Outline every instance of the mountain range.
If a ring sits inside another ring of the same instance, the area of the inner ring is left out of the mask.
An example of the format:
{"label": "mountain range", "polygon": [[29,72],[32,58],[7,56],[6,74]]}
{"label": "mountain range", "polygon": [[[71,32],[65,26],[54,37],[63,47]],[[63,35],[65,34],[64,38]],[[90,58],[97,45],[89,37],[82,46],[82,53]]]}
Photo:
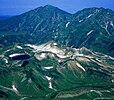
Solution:
{"label": "mountain range", "polygon": [[87,8],[80,11],[74,14],[71,14],[64,11],[56,7],[54,7],[50,5],[45,5],[47,6],[37,8],[28,12],[25,13],[8,19],[0,22],[0,43],[6,45],[8,45],[14,43],[35,43],[39,44],[47,42],[51,40],[53,40],[57,42],[58,43],[63,44],[67,46],[79,48],[80,47],[86,47],[91,50],[104,53],[114,56],[114,13],[112,10],[103,8]]}
{"label": "mountain range", "polygon": [[4,15],[0,16],[0,21],[5,20],[11,17],[12,16],[2,16]]}
{"label": "mountain range", "polygon": [[56,7],[49,5],[45,5],[47,6],[40,7],[20,15],[16,16],[0,21],[0,100],[102,100],[114,100],[114,13],[112,10],[103,8],[87,8],[77,12],[73,14],[68,13]]}

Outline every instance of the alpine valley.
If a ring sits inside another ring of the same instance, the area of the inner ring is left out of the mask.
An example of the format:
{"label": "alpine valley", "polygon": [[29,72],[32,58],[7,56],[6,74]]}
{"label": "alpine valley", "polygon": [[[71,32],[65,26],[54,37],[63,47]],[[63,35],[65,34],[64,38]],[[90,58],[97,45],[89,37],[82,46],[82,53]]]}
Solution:
{"label": "alpine valley", "polygon": [[109,9],[101,8],[87,8],[77,12],[78,13],[72,14],[68,13],[56,7],[49,5],[45,5],[47,6],[37,8],[35,9],[20,15],[4,19],[0,21],[0,100],[114,100],[114,11]]}

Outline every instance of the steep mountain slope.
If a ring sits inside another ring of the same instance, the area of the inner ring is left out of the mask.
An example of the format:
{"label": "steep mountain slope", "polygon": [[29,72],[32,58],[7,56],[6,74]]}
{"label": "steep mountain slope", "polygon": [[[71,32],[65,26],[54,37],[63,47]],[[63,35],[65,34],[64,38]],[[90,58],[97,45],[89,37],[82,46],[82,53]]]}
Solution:
{"label": "steep mountain slope", "polygon": [[[52,39],[53,35],[53,32],[60,31],[64,30],[63,27],[65,23],[69,18],[71,14],[68,13],[57,8],[50,5],[45,5],[47,6],[37,8],[29,12],[23,14],[19,16],[17,16],[5,21],[2,21],[0,25],[0,31],[3,32],[8,32],[9,35],[11,31],[11,35],[15,36],[19,41],[21,41],[20,38],[16,37],[18,33],[19,36],[24,36],[28,37],[28,38],[24,39],[24,41],[31,42],[31,41],[34,42],[38,42],[36,43],[42,42],[40,43],[45,42],[46,42],[51,39]],[[32,39],[29,40],[29,37]],[[16,40],[13,41],[16,42]]]}
{"label": "steep mountain slope", "polygon": [[94,52],[91,51],[86,48],[78,48],[80,49],[65,47],[59,45],[53,41],[49,42],[41,45],[23,44],[14,45],[6,47],[1,49],[0,56],[0,99],[3,100],[36,100],[82,100],[109,99],[114,99],[114,58],[111,57],[100,53]]}
{"label": "steep mountain slope", "polygon": [[80,47],[84,46],[93,50],[105,53],[108,52],[112,52],[114,53],[114,22],[114,13],[113,11],[109,9],[99,8],[87,8],[83,10],[78,12],[75,15],[74,13],[74,18],[72,24],[72,29],[76,29],[72,31],[70,39],[71,39],[70,43],[68,44],[73,45],[76,47]]}
{"label": "steep mountain slope", "polygon": [[46,42],[53,40],[61,44],[74,47],[82,47],[84,46],[94,51],[100,52],[108,54],[112,56],[114,56],[114,13],[113,11],[109,9],[99,8],[87,8],[78,12],[74,14],[70,14],[50,5],[45,6],[37,8],[33,10],[23,14],[19,16],[13,17],[10,19],[3,21],[1,21],[0,26],[0,43],[3,44],[8,45],[14,43],[36,43],[38,44]]}

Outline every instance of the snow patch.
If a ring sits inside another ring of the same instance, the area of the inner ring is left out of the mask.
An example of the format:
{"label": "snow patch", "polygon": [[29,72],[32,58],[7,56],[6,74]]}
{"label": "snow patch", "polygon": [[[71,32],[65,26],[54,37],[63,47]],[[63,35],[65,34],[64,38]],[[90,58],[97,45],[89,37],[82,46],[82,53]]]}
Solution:
{"label": "snow patch", "polygon": [[89,31],[89,33],[88,31],[87,36],[91,34],[93,31],[93,30]]}
{"label": "snow patch", "polygon": [[43,67],[48,70],[48,69],[52,69],[54,67],[53,66],[49,67]]}
{"label": "snow patch", "polygon": [[112,81],[114,84],[114,79]]}
{"label": "snow patch", "polygon": [[18,49],[24,49],[20,46],[17,46]]}
{"label": "snow patch", "polygon": [[83,20],[83,19],[78,21],[81,23]]}
{"label": "snow patch", "polygon": [[51,77],[47,76],[45,76],[47,80],[51,80]]}
{"label": "snow patch", "polygon": [[78,63],[75,64],[84,71],[87,71]]}
{"label": "snow patch", "polygon": [[13,57],[18,56],[23,54],[14,53],[16,54],[12,54],[8,56],[10,57]]}
{"label": "snow patch", "polygon": [[14,86],[16,85],[12,85],[12,87],[14,91],[18,91],[16,87]]}
{"label": "snow patch", "polygon": [[85,18],[87,18],[87,19],[91,17],[93,15],[91,14]]}
{"label": "snow patch", "polygon": [[109,22],[104,22],[105,26],[101,25],[100,26],[104,29],[105,29],[108,35],[110,36],[111,35],[108,30],[108,26]]}
{"label": "snow patch", "polygon": [[97,58],[96,59],[97,61],[102,63],[102,61]]}
{"label": "snow patch", "polygon": [[5,57],[3,60],[4,60],[7,65],[8,61]]}
{"label": "snow patch", "polygon": [[49,82],[49,88],[52,89],[53,89],[52,84],[53,83]]}
{"label": "snow patch", "polygon": [[114,29],[114,25],[112,21],[111,20],[110,24]]}
{"label": "snow patch", "polygon": [[[89,15],[85,18],[86,19],[90,18],[93,14],[91,14]],[[82,20],[79,20],[79,24],[80,23],[84,21],[84,19],[80,19]]]}
{"label": "snow patch", "polygon": [[66,25],[66,28],[69,26],[70,22],[69,21]]}
{"label": "snow patch", "polygon": [[8,49],[8,50],[5,51],[8,52],[12,49]]}
{"label": "snow patch", "polygon": [[53,43],[54,46],[57,46],[57,43]]}
{"label": "snow patch", "polygon": [[[54,45],[54,44],[49,44],[47,45],[45,44],[37,46],[35,45],[27,44],[27,46],[28,46],[35,49],[37,51],[45,51],[50,52],[55,54],[60,58],[65,58],[70,56],[68,55],[65,56],[64,53],[65,53],[64,50],[62,50],[58,48],[51,46]],[[55,45],[56,45],[57,44],[55,44]]]}
{"label": "snow patch", "polygon": [[90,58],[90,59],[94,57],[88,55],[80,54],[77,52],[75,52],[73,56],[75,57],[76,56],[83,57]]}
{"label": "snow patch", "polygon": [[51,77],[47,76],[45,76],[46,78],[49,82],[49,88],[52,89],[53,89],[51,79]]}

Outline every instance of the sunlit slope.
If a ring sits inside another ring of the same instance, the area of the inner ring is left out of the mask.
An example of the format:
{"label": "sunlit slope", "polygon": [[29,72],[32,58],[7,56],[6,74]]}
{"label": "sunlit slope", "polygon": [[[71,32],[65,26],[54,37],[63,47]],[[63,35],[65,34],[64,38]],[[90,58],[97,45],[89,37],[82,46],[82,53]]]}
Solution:
{"label": "sunlit slope", "polygon": [[66,45],[70,47],[74,47],[79,48],[83,47],[83,46],[91,50],[98,52],[104,53],[110,55],[114,57],[114,13],[112,10],[103,8],[87,8],[80,11],[74,14],[70,14],[56,7],[50,5],[46,5],[48,6],[40,7],[25,13],[18,16],[13,17],[3,21],[0,21],[0,44],[5,45],[9,45],[17,43],[35,43],[40,44],[45,43],[52,40],[56,41],[58,43]]}
{"label": "sunlit slope", "polygon": [[77,49],[75,48],[70,48],[63,46],[58,45],[58,44],[53,41],[51,41],[41,45],[26,44],[24,45],[19,44],[8,47],[2,48],[0,51],[0,97],[1,99],[22,100],[54,100],[52,99],[59,100],[63,100],[68,99],[66,100],[83,99],[91,100],[96,99],[113,99],[114,91],[114,58],[97,52],[93,52],[88,49],[85,48],[85,47]]}

